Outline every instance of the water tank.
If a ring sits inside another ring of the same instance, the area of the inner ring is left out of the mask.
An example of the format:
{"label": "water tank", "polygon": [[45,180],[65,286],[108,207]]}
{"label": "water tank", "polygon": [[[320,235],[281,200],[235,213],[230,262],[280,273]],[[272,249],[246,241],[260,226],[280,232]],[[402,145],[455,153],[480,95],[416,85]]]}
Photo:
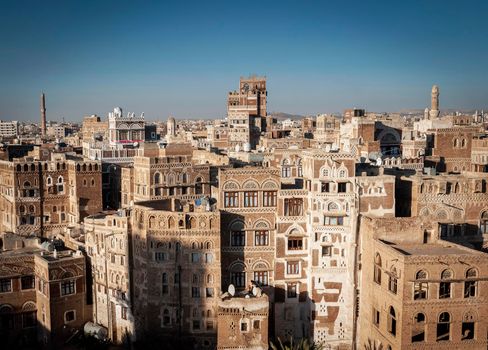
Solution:
{"label": "water tank", "polygon": [[84,327],[84,334],[87,335],[93,336],[98,339],[103,340],[107,339],[108,333],[107,329],[104,327],[99,325],[92,322],[87,322]]}

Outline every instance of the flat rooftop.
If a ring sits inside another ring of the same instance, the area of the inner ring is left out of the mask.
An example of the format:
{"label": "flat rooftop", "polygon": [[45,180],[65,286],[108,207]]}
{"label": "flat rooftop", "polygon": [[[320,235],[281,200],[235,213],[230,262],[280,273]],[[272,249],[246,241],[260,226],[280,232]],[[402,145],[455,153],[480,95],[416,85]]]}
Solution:
{"label": "flat rooftop", "polygon": [[471,249],[448,242],[420,244],[422,243],[415,244],[411,244],[395,243],[383,241],[383,242],[404,255],[409,256],[426,256],[449,255],[478,255],[484,253]]}

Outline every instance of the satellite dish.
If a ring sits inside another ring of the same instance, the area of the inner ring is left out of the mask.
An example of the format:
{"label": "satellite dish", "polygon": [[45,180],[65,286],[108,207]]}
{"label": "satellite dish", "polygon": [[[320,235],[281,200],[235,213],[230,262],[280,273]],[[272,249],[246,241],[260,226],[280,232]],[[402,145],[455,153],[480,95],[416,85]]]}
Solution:
{"label": "satellite dish", "polygon": [[228,293],[232,296],[236,295],[235,294],[235,288],[233,284],[230,284],[228,288]]}
{"label": "satellite dish", "polygon": [[368,157],[369,159],[374,161],[378,159],[380,156],[381,158],[381,153],[379,152],[370,152],[368,155]]}
{"label": "satellite dish", "polygon": [[376,161],[376,166],[382,166],[382,162],[383,163],[381,158],[377,158]]}

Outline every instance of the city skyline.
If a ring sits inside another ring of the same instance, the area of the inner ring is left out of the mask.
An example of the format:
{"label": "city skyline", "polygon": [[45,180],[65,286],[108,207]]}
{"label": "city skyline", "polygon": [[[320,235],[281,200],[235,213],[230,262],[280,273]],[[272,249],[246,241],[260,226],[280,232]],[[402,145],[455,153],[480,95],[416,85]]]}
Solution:
{"label": "city skyline", "polygon": [[234,88],[234,76],[245,76],[254,73],[267,76],[269,95],[268,110],[304,115],[339,112],[346,108],[359,107],[378,112],[429,107],[427,93],[434,83],[441,87],[441,109],[484,109],[488,93],[481,72],[487,71],[485,39],[488,32],[482,16],[488,4],[480,2],[461,7],[452,2],[433,1],[428,3],[401,4],[394,9],[385,2],[371,4],[353,3],[348,5],[309,3],[266,4],[253,13],[253,22],[249,23],[245,12],[237,13],[238,7],[218,2],[210,4],[156,4],[136,6],[126,2],[67,4],[59,2],[33,3],[28,7],[14,2],[3,4],[0,19],[2,50],[0,61],[1,86],[0,95],[0,120],[39,120],[39,93],[46,92],[47,120],[80,120],[84,115],[97,114],[103,117],[116,105],[137,114],[144,112],[148,120],[166,120],[170,114],[178,119],[221,118],[226,114],[225,103],[226,93]]}

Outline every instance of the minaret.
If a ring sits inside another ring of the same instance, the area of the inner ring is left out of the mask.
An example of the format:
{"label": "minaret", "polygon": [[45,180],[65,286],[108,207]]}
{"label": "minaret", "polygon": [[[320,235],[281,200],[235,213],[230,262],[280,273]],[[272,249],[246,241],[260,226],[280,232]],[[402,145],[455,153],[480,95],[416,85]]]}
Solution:
{"label": "minaret", "polygon": [[42,92],[40,102],[41,120],[41,136],[44,137],[46,136],[46,115],[45,98],[45,94],[43,93]]}
{"label": "minaret", "polygon": [[167,123],[167,138],[171,138],[176,136],[176,122],[174,117],[169,117]]}
{"label": "minaret", "polygon": [[437,85],[432,86],[431,97],[431,102],[430,119],[432,119],[436,118],[440,115],[439,106],[439,89]]}

